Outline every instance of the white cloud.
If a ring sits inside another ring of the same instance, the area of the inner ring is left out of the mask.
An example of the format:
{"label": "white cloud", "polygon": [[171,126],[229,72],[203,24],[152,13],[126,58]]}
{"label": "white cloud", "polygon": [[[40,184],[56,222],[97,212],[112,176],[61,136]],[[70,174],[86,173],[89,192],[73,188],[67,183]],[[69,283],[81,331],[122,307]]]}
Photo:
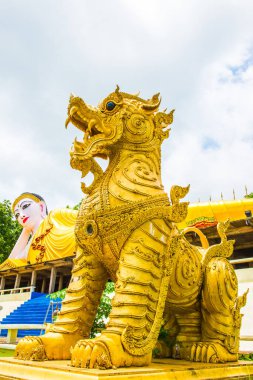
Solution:
{"label": "white cloud", "polygon": [[[165,165],[169,167],[176,162],[176,168],[177,174],[174,173],[172,181],[182,183],[184,178],[192,184],[190,199],[196,202],[199,198],[206,202],[211,194],[212,199],[220,199],[221,191],[226,199],[232,199],[234,189],[238,197],[242,197],[245,193],[245,184],[251,192],[253,188],[253,180],[251,174],[251,161],[253,149],[253,123],[252,100],[253,78],[252,51],[243,46],[241,51],[237,51],[235,55],[225,55],[206,66],[202,73],[202,77],[195,95],[195,102],[191,105],[196,113],[194,121],[191,109],[189,118],[186,113],[187,128],[182,127],[183,133],[178,140],[176,136],[171,155]],[[231,68],[234,68],[235,74]]]}
{"label": "white cloud", "polygon": [[185,185],[191,183],[190,200],[208,200],[209,195],[218,199],[222,191],[225,198],[232,198],[233,187],[238,195],[242,197],[245,183],[252,192],[251,166],[253,144],[252,121],[253,116],[252,103],[253,77],[252,54],[253,40],[252,19],[253,3],[249,1],[186,1],[115,0],[86,2],[80,0],[66,1],[51,1],[12,0],[0,3],[0,37],[1,49],[0,78],[1,82],[0,91],[1,116],[0,121],[0,198],[14,199],[21,191],[34,191],[42,195],[48,200],[49,208],[76,204],[82,196],[80,189],[80,175],[69,167],[68,151],[77,132],[72,128],[64,131],[64,123],[69,94],[72,90],[90,103],[95,105],[119,83],[122,89],[133,93],[140,90],[143,97],[149,97],[159,90],[163,98],[162,107],[177,108],[170,138],[163,146],[163,176],[166,189],[174,183]]}

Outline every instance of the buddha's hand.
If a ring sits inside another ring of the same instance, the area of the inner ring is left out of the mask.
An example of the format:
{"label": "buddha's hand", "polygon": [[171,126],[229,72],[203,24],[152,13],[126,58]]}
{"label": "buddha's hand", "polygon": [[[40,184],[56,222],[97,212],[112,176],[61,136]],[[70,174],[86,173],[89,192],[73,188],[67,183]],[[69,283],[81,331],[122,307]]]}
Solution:
{"label": "buddha's hand", "polygon": [[22,235],[25,237],[25,236],[29,237],[32,233],[33,235],[33,226],[28,224],[24,226],[22,231],[21,234]]}

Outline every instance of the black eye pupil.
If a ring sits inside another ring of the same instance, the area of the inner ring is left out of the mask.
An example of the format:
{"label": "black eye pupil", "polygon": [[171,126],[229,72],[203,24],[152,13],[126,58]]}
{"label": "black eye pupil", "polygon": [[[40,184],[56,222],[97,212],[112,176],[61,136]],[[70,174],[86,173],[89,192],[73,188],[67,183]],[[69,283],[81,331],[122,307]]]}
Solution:
{"label": "black eye pupil", "polygon": [[110,111],[114,109],[116,105],[113,101],[109,101],[108,103],[107,101],[106,108],[109,112]]}

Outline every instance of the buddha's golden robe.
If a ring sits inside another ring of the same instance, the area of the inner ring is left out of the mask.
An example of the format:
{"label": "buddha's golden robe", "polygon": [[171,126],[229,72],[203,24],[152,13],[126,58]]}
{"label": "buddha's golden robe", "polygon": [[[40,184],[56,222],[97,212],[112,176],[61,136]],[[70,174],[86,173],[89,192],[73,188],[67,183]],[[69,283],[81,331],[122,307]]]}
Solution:
{"label": "buddha's golden robe", "polygon": [[9,258],[0,265],[0,271],[4,271],[13,268],[25,266],[29,264],[33,264],[55,260],[74,255],[76,246],[74,232],[75,221],[77,216],[77,211],[69,209],[55,209],[49,213],[49,214],[42,222],[33,237],[31,243],[29,242],[30,247],[27,255],[27,259],[11,259]]}

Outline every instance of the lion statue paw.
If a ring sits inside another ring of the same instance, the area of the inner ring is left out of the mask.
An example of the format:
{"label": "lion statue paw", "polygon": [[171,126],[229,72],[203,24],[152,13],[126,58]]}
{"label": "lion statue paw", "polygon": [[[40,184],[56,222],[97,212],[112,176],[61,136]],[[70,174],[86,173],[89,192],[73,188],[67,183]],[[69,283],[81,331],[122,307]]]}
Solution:
{"label": "lion statue paw", "polygon": [[238,355],[234,353],[230,353],[225,347],[220,344],[216,342],[199,342],[192,345],[190,353],[190,360],[192,361],[201,362],[218,363],[222,363],[232,361],[237,361],[238,359]]}
{"label": "lion statue paw", "polygon": [[119,367],[139,366],[143,366],[148,365],[151,361],[151,353],[143,356],[135,356],[131,355],[125,351],[122,345],[120,335],[112,334],[105,334],[93,339],[86,339],[78,341],[73,350],[72,349],[71,365],[75,367],[88,368],[107,369],[111,369]]}
{"label": "lion statue paw", "polygon": [[20,340],[16,347],[15,354],[15,359],[40,361],[47,360],[65,360],[70,359],[71,355],[70,350],[75,345],[76,341],[80,339],[80,335],[73,335],[49,332],[44,335],[39,337],[32,336],[28,336]]}
{"label": "lion statue paw", "polygon": [[15,353],[15,358],[23,360],[37,360],[41,361],[47,359],[44,346],[42,341],[40,337],[26,336],[26,337],[20,340],[16,348]]}

